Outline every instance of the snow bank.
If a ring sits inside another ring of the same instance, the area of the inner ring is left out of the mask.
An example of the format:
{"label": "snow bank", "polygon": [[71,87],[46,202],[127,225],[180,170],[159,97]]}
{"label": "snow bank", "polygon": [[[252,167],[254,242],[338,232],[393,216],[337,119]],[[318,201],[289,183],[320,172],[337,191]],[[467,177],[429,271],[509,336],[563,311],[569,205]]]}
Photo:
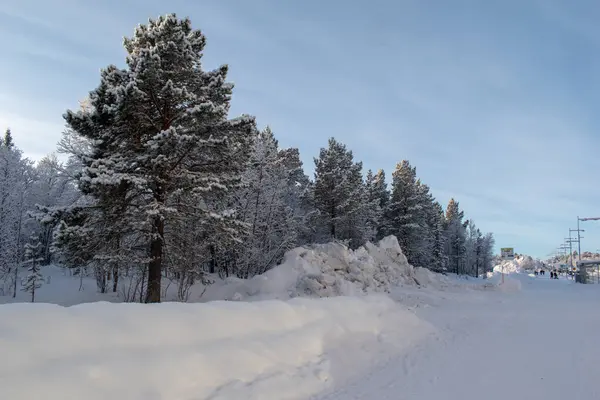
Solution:
{"label": "snow bank", "polygon": [[365,297],[341,297],[325,299],[296,299],[288,301],[240,302],[214,302],[203,304],[164,303],[155,305],[96,303],[65,308],[48,304],[13,304],[0,306],[0,352],[4,360],[0,365],[0,386],[3,399],[36,399],[55,400],[76,399],[97,400],[114,399],[140,400],[211,399],[272,399],[277,400],[305,398],[368,368],[378,359],[395,354],[430,332],[431,327],[387,297],[374,295]]}
{"label": "snow bank", "polygon": [[511,260],[502,261],[492,269],[496,273],[500,273],[504,272],[506,274],[520,273],[526,271],[530,271],[542,268],[543,264],[539,259],[534,259],[530,256],[524,255],[520,255]]}
{"label": "snow bank", "polygon": [[489,290],[496,290],[502,292],[510,293],[514,292],[518,292],[522,290],[522,283],[519,277],[521,275],[504,275],[504,282],[501,275],[498,274],[487,280],[483,286],[484,289]]}
{"label": "snow bank", "polygon": [[521,269],[519,263],[513,260],[511,261],[505,261],[498,265],[494,266],[493,270],[495,274],[496,273],[506,273],[504,274],[520,273]]}
{"label": "snow bank", "polygon": [[207,288],[203,298],[208,300],[217,299],[240,300],[288,299],[298,297],[328,297],[344,295],[361,295],[370,293],[389,292],[391,287],[403,284],[415,284],[414,268],[408,263],[394,235],[383,239],[377,244],[368,243],[354,251],[339,243],[331,243],[293,249],[286,254],[282,264],[263,274],[247,280],[232,278],[216,282]]}
{"label": "snow bank", "polygon": [[463,288],[466,286],[470,286],[466,280],[459,281],[457,276],[450,276],[437,273],[425,268],[417,267],[414,271],[415,275],[415,279],[418,284],[423,287],[430,287],[439,290],[444,290],[450,288]]}
{"label": "snow bank", "polygon": [[497,286],[500,291],[505,292],[517,292],[521,291],[522,287],[521,281],[513,278],[505,277],[504,282],[500,282]]}

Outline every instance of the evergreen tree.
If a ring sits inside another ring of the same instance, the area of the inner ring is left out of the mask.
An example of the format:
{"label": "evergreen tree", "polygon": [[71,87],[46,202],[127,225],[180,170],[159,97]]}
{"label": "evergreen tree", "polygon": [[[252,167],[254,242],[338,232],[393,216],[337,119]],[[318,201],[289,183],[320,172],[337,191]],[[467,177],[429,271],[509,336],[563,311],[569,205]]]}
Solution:
{"label": "evergreen tree", "polygon": [[206,73],[200,66],[206,39],[199,30],[193,30],[189,19],[180,20],[171,14],[139,26],[132,37],[123,40],[127,55],[127,70],[111,66],[102,71],[100,85],[89,95],[89,104],[76,112],[68,111],[65,116],[68,127],[91,143],[91,152],[79,155],[84,167],[78,182],[80,190],[93,201],[93,209],[81,207],[64,222],[62,246],[74,250],[67,243],[80,233],[94,244],[84,246],[85,260],[98,249],[103,249],[103,260],[117,262],[134,251],[146,248],[148,257],[145,261],[147,274],[146,302],[159,302],[161,298],[161,279],[167,263],[165,248],[176,235],[179,221],[194,220],[199,231],[216,232],[233,240],[239,239],[240,227],[231,209],[210,207],[239,185],[240,175],[246,165],[252,136],[256,129],[253,118],[245,116],[231,120],[227,119],[233,85],[226,81],[227,65]]}
{"label": "evergreen tree", "polygon": [[12,134],[10,128],[7,128],[5,132],[4,138],[2,142],[2,143],[6,148],[11,149],[14,147],[14,142],[12,136]]}
{"label": "evergreen tree", "polygon": [[344,145],[338,142],[334,138],[330,138],[328,148],[321,148],[319,158],[315,158],[314,204],[319,213],[319,217],[316,221],[322,233],[321,240],[348,240],[351,247],[357,247],[365,243],[369,235],[367,223],[368,213],[367,195],[362,176],[362,162],[354,162],[352,152]]}
{"label": "evergreen tree", "polygon": [[367,173],[365,184],[367,192],[369,206],[371,209],[372,223],[375,234],[373,240],[381,240],[385,235],[386,228],[385,223],[385,217],[384,213],[388,205],[390,196],[385,179],[385,173],[381,168],[374,174],[370,169]]}
{"label": "evergreen tree", "polygon": [[494,251],[495,241],[494,237],[492,233],[486,233],[483,237],[481,243],[482,250],[481,251],[482,255],[481,257],[482,269],[483,267],[482,273],[486,273],[493,270],[494,258]]}
{"label": "evergreen tree", "polygon": [[29,273],[22,282],[22,290],[31,294],[31,302],[35,302],[35,298],[36,290],[41,287],[44,279],[41,273],[41,263],[43,260],[41,244],[36,236],[34,235],[30,237],[30,241],[25,246],[25,260],[24,265],[28,267],[27,269]]}
{"label": "evergreen tree", "polygon": [[376,240],[378,235],[378,232],[381,228],[383,220],[383,211],[381,207],[381,200],[377,191],[377,184],[374,173],[369,169],[367,172],[365,179],[365,187],[367,199],[367,207],[369,211],[366,222],[367,224],[368,235],[367,239],[372,242]]}
{"label": "evergreen tree", "polygon": [[432,204],[432,211],[430,215],[431,238],[432,242],[431,249],[431,254],[430,269],[437,272],[446,271],[448,266],[448,256],[446,252],[445,218],[442,206],[437,201]]}
{"label": "evergreen tree", "polygon": [[480,230],[478,228],[475,235],[475,276],[478,277],[483,272],[485,272],[484,248],[484,238]]}
{"label": "evergreen tree", "polygon": [[447,252],[451,266],[455,273],[460,274],[464,272],[463,269],[466,252],[466,228],[468,221],[463,223],[464,213],[459,207],[459,203],[453,198],[449,202],[446,211],[445,219],[446,223]]}
{"label": "evergreen tree", "polygon": [[478,235],[479,230],[472,219],[470,219],[466,227],[466,242],[465,246],[466,250],[465,254],[466,262],[465,260],[466,273],[470,275],[477,276],[478,270],[479,269],[478,264],[479,260],[477,259],[478,255],[477,245]]}
{"label": "evergreen tree", "polygon": [[413,264],[421,259],[423,250],[422,243],[422,236],[424,231],[423,204],[420,192],[419,194],[416,174],[416,170],[406,159],[397,164],[396,168],[392,176],[391,198],[386,211],[387,234],[395,235],[398,239],[400,245],[409,262]]}

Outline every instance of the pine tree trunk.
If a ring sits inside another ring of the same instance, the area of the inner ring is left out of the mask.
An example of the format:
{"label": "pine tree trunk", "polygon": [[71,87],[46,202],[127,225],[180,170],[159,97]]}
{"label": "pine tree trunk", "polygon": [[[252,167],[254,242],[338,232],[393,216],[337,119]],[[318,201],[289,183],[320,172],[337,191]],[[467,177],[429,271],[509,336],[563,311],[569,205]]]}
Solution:
{"label": "pine tree trunk", "polygon": [[118,288],[119,273],[119,269],[118,266],[114,266],[116,267],[113,267],[113,292],[116,293]]}
{"label": "pine tree trunk", "polygon": [[[33,283],[33,285],[31,293],[32,294],[31,301],[33,304],[35,301],[35,292],[36,288],[37,280],[34,280]],[[34,266],[34,271],[35,269],[35,264],[33,264]]]}
{"label": "pine tree trunk", "polygon": [[209,273],[214,274],[216,270],[216,263],[217,265],[216,256],[216,251],[215,246],[211,244],[209,247],[210,254],[211,256],[209,268]]}
{"label": "pine tree trunk", "polygon": [[148,265],[148,275],[147,290],[146,303],[159,303],[161,300],[161,289],[162,267],[163,245],[164,221],[159,216],[153,220],[153,235],[150,247],[150,252],[151,260]]}

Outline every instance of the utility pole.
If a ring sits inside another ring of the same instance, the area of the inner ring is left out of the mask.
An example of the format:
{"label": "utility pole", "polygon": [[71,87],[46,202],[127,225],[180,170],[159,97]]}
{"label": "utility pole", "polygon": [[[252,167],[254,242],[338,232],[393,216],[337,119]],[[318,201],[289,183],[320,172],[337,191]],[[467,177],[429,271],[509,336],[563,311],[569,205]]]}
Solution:
{"label": "utility pole", "polygon": [[565,240],[569,245],[569,264],[572,268],[573,255],[572,257],[572,241],[570,231],[569,234],[569,238],[565,238]]}
{"label": "utility pole", "polygon": [[[579,229],[569,229],[569,242],[571,243],[575,242],[579,245],[580,241],[581,238],[580,233],[586,231],[582,229],[577,228]],[[572,239],[571,236],[572,238],[571,234],[572,232],[576,232],[578,233],[578,237],[577,240]],[[573,258],[572,255],[572,249],[571,252],[571,259]],[[573,266],[573,264],[571,261],[571,266]],[[579,254],[581,252],[578,252],[578,256]],[[579,251],[580,249],[580,245],[579,247]]]}

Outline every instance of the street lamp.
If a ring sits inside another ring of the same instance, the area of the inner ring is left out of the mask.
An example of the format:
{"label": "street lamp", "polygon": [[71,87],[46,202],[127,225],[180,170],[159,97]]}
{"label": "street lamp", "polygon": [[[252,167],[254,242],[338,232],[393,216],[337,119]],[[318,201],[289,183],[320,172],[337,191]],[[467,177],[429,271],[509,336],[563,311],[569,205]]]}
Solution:
{"label": "street lamp", "polygon": [[580,239],[581,239],[580,235],[580,231],[579,222],[582,221],[596,221],[600,220],[600,217],[594,217],[580,218],[578,215],[577,219],[577,223],[578,239],[579,243],[578,244],[578,258],[580,262],[581,260],[581,252]]}

